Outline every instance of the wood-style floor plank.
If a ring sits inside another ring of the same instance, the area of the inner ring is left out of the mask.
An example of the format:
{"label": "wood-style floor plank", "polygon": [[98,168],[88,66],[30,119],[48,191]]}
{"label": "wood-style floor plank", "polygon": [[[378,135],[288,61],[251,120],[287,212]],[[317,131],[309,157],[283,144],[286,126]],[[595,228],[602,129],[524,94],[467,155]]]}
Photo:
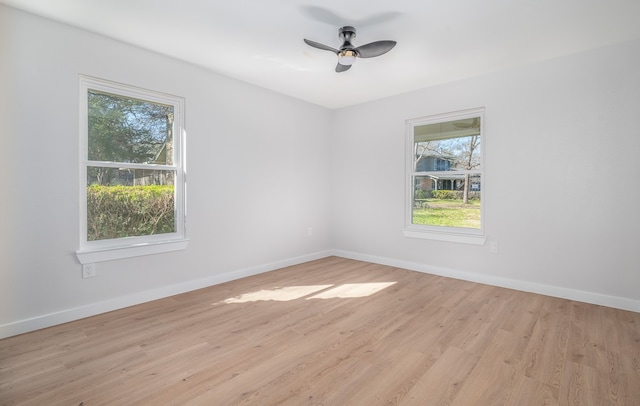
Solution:
{"label": "wood-style floor plank", "polygon": [[392,267],[334,257],[330,257],[45,329],[0,340],[0,405],[404,405],[640,405],[640,314],[404,270]]}

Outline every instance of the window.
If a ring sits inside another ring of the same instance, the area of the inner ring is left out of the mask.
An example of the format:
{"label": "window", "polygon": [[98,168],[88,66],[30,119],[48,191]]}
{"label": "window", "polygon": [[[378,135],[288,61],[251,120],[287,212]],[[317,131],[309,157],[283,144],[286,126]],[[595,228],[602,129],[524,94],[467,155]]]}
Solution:
{"label": "window", "polygon": [[82,264],[177,250],[186,248],[185,219],[184,130],[184,99],[178,97],[88,77],[80,76],[80,248],[76,255]]}
{"label": "window", "polygon": [[482,183],[484,179],[482,146],[484,117],[484,109],[475,109],[410,120],[407,121],[407,153],[407,193],[406,216],[404,234],[409,237],[434,239],[482,245],[485,241],[483,215]]}

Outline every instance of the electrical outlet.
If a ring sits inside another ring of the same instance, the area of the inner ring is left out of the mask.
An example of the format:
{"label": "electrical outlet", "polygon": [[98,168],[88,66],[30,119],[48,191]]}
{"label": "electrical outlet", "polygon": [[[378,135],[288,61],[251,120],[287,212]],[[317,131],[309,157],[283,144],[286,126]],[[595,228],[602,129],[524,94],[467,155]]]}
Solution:
{"label": "electrical outlet", "polygon": [[82,267],[82,278],[91,278],[96,276],[96,267],[95,263],[91,263],[87,264],[83,264]]}
{"label": "electrical outlet", "polygon": [[491,240],[489,249],[491,253],[498,253],[499,249],[498,248],[498,242],[496,241],[492,241]]}

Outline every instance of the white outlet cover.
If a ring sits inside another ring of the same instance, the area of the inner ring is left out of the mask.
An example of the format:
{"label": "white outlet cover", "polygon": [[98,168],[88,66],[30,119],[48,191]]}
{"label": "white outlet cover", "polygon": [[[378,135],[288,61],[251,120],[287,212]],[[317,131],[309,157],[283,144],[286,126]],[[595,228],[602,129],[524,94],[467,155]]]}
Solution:
{"label": "white outlet cover", "polygon": [[82,267],[82,277],[85,278],[89,278],[94,277],[96,276],[96,272],[95,263],[91,263],[87,264],[83,264]]}

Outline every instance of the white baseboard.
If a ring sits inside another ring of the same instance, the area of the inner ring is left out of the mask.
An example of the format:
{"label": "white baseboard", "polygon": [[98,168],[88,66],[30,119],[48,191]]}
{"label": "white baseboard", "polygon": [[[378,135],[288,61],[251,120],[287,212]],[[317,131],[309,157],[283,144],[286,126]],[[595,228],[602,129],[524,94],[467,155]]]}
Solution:
{"label": "white baseboard", "polygon": [[89,304],[14,322],[0,325],[0,339],[68,322],[127,307],[215,285],[234,280],[322,258],[332,255],[328,250],[315,253],[286,259],[270,263],[237,270],[218,275],[146,291]]}
{"label": "white baseboard", "polygon": [[331,254],[336,256],[406,269],[436,275],[501,287],[577,301],[625,310],[640,312],[640,301],[632,299],[584,291],[520,280],[491,276],[424,264],[395,259],[339,250],[332,250]]}
{"label": "white baseboard", "polygon": [[419,263],[340,250],[328,250],[238,270],[197,280],[190,281],[85,305],[14,322],[0,325],[0,339],[76,320],[119,309],[167,297],[282,268],[330,256],[335,256],[385,265],[436,275],[551,296],[631,311],[640,312],[640,301],[631,299],[618,297],[519,280],[490,276]]}

